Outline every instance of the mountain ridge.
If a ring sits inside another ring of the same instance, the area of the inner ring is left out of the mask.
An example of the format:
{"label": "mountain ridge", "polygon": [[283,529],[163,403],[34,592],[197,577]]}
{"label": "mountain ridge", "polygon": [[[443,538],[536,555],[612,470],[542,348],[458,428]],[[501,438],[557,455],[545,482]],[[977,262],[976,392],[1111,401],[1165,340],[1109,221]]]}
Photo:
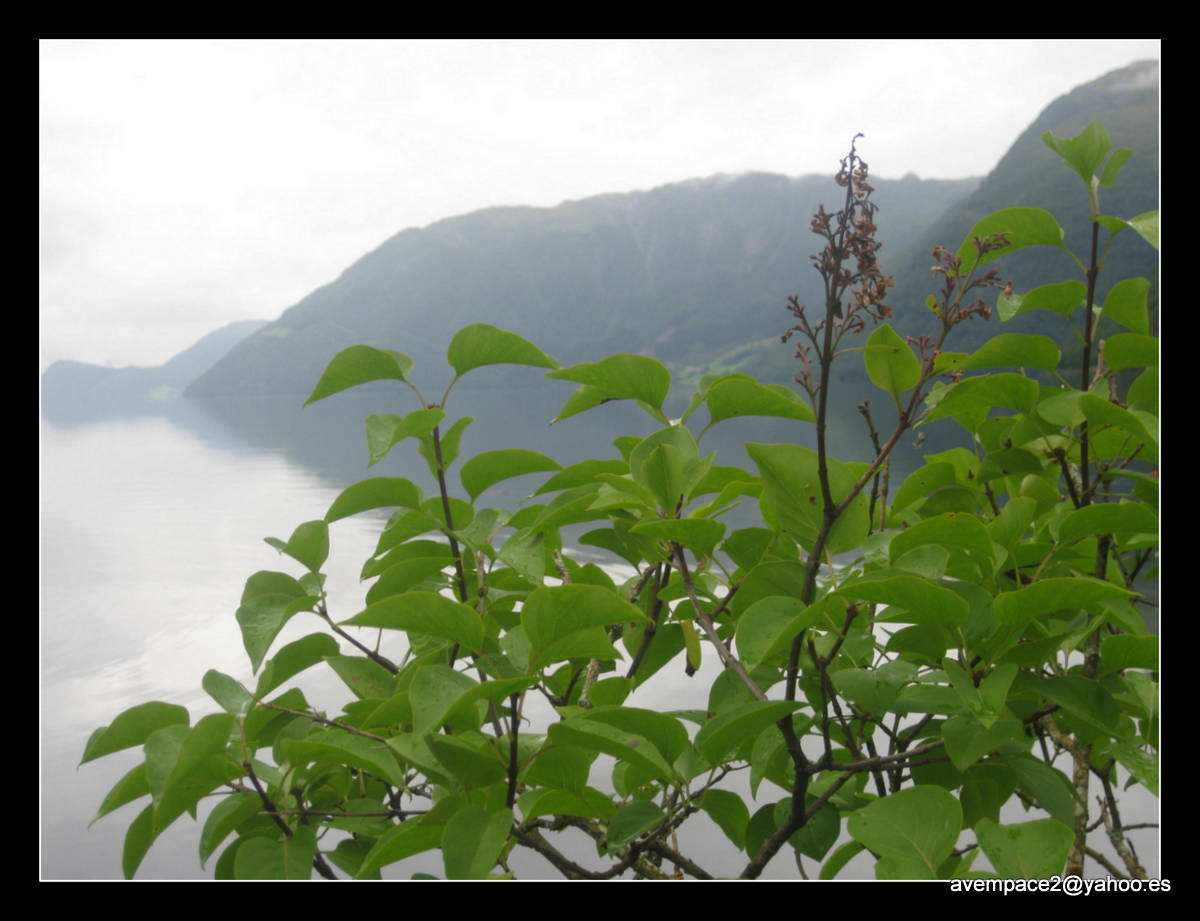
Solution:
{"label": "mountain ridge", "polygon": [[159,366],[127,366],[116,368],[69,360],[56,361],[47,367],[41,378],[42,411],[50,416],[91,411],[118,409],[128,411],[151,410],[177,400],[188,385],[224,356],[238,342],[269,324],[267,320],[245,320],[228,324],[209,333]]}
{"label": "mountain ridge", "polygon": [[[445,385],[444,348],[455,331],[470,322],[490,322],[525,336],[566,364],[595,359],[616,351],[637,351],[665,362],[684,385],[711,371],[748,370],[764,379],[786,381],[795,373],[791,350],[777,343],[790,320],[783,306],[790,294],[809,304],[819,303],[819,278],[807,258],[821,243],[809,231],[810,218],[818,203],[839,197],[828,175],[791,176],[748,170],[687,179],[644,190],[604,193],[544,207],[499,204],[394,233],[271,321],[248,321],[216,331],[156,369],[113,369],[58,361],[42,376],[43,405],[170,402],[176,397],[305,396],[333,353],[361,342],[405,352],[415,359],[417,383]],[[1076,244],[1088,221],[1086,196],[1040,137],[1045,130],[1070,137],[1092,120],[1104,121],[1117,145],[1135,150],[1115,189],[1103,192],[1104,210],[1128,217],[1157,206],[1158,61],[1149,59],[1108,73],[1055,99],[1021,133],[987,176],[957,180],[873,178],[884,272],[897,277],[889,303],[900,306],[892,322],[901,333],[927,332],[928,316],[917,305],[931,289],[929,253],[935,243],[955,248],[976,219],[999,208],[1020,205],[1050,207]],[[1040,281],[1072,277],[1075,267],[1059,252],[1024,251],[1001,263],[1025,291]],[[1157,275],[1157,255],[1126,233],[1103,276],[1107,284],[1131,274]],[[1025,315],[1004,331],[1046,331],[1069,338],[1069,330],[1036,325],[1061,319]],[[971,323],[957,337],[956,350],[999,330],[989,323]],[[507,381],[512,374],[496,368],[488,382]]]}
{"label": "mountain ridge", "polygon": [[[810,214],[831,186],[828,176],[795,177],[753,172],[685,180],[638,192],[608,193],[547,208],[499,206],[400,231],[290,308],[273,324],[241,343],[189,388],[188,396],[301,393],[311,388],[314,377],[338,349],[365,342],[406,352],[419,362],[432,355],[437,365],[453,332],[470,322],[489,322],[522,334],[565,363],[595,359],[614,351],[642,351],[679,366],[727,344],[778,334],[786,324],[783,305],[806,266]],[[905,179],[875,181],[883,207],[903,211],[909,224],[924,225],[980,181]],[[689,342],[673,334],[686,327]]]}

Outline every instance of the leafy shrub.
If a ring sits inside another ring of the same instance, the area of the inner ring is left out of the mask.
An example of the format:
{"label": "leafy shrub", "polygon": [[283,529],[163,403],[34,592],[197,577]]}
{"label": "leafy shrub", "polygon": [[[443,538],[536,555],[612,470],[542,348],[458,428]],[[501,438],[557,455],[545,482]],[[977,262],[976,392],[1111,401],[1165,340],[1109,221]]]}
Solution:
{"label": "leafy shrub", "polygon": [[[982,219],[957,250],[935,249],[939,290],[926,301],[935,332],[908,342],[890,328],[867,167],[852,145],[835,178],[845,192],[840,210],[813,216],[826,301],[813,313],[791,299],[801,393],[735,373],[705,377],[679,421],[664,414],[671,374],[653,358],[626,353],[565,368],[525,339],[483,323],[463,328],[448,346],[452,382],[436,403],[411,384],[408,356],[363,345],[342,350],[327,366],[308,403],[373,380],[396,380],[412,389],[420,408],[366,419],[371,464],[413,439],[438,485],[432,497],[404,478],[372,477],[342,491],[322,520],[301,523],[287,540],[268,539],[301,573],[261,571],[248,578],[237,617],[256,682],[209,671],[202,684],[222,710],[193,722],[185,708],[157,701],[135,706],[92,734],[83,761],[140,745],[146,757],[111,790],[99,814],[148,798],[127,832],[122,868],[131,878],[157,835],[211,794],[221,798],[204,821],[199,852],[221,878],[379,877],[381,869],[424,851],[439,851],[447,879],[507,876],[510,851],[527,847],[565,878],[757,876],[785,846],[832,878],[859,852],[871,853],[877,878],[942,878],[989,875],[971,867],[981,850],[1001,877],[1082,874],[1092,822],[1090,783],[1099,783],[1102,824],[1129,876],[1146,876],[1117,810],[1120,785],[1138,783],[1157,794],[1158,644],[1139,609],[1157,546],[1157,341],[1149,335],[1145,279],[1119,282],[1102,305],[1092,304],[1102,236],[1133,229],[1157,247],[1157,214],[1122,220],[1100,214],[1098,198],[1128,156],[1095,124],[1076,139],[1044,139],[1085,182],[1095,224],[1082,278],[1018,294],[993,263],[1024,246],[1065,247],[1061,228],[1045,210],[1012,208]],[[614,456],[565,466],[521,447],[487,451],[457,466],[464,500],[448,484],[468,418],[450,422],[445,407],[459,378],[496,364],[530,365],[579,386],[557,416],[561,420],[612,400],[633,400],[663,427],[646,438],[618,437]],[[833,361],[844,352],[861,352],[869,378],[896,406],[894,430],[878,433],[869,406],[860,407],[874,454],[867,462],[841,462],[824,449]],[[372,582],[360,613],[335,624],[322,586],[331,522],[376,509],[395,509],[361,575]],[[979,295],[1002,287],[996,306],[1003,320],[1034,308],[1076,317],[1083,355],[1075,386],[1059,375],[1060,346],[1044,336],[999,335],[970,355],[946,350],[956,326],[992,310]],[[816,425],[817,447],[746,443],[753,469],[721,465],[700,446],[710,427],[743,415],[801,420]],[[915,427],[951,418],[969,434],[969,446],[934,454],[892,491],[887,475],[892,448]],[[739,867],[705,868],[679,849],[677,830],[703,811],[745,857]],[[668,663],[694,674],[716,657],[716,679],[696,678],[693,708],[667,712],[648,705]],[[322,665],[334,671],[354,697],[334,716],[315,710],[294,678]],[[493,485],[529,473],[547,475],[530,503],[513,512],[481,503]],[[579,540],[633,567],[630,579],[570,557],[561,529],[587,523]],[[299,614],[318,617],[323,628],[276,650],[273,640]],[[759,525],[732,530],[722,518],[738,503],[758,506]],[[569,856],[559,839],[567,832],[593,839],[595,860]],[[1017,798],[1039,818],[1003,825],[1000,808]],[[532,698],[548,701],[555,718],[535,726],[524,715]],[[730,774],[747,767],[752,801],[730,789]],[[1094,342],[1098,315],[1129,331]]]}

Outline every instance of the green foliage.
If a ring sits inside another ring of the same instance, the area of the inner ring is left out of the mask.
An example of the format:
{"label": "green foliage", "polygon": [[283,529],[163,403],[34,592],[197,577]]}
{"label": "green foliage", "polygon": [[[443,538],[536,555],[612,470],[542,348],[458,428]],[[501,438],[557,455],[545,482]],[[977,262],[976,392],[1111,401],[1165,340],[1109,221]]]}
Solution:
{"label": "green foliage", "polygon": [[[940,249],[933,335],[907,340],[889,326],[866,168],[852,148],[836,178],[846,197],[837,216],[818,212],[813,230],[828,243],[817,263],[826,299],[814,318],[793,298],[805,398],[738,373],[704,378],[680,421],[665,416],[670,373],[655,359],[629,353],[565,368],[523,338],[481,323],[461,330],[449,347],[450,387],[433,404],[410,382],[411,358],[359,345],[333,358],[308,402],[385,377],[411,389],[420,406],[404,415],[372,415],[366,427],[370,463],[412,438],[438,483],[433,499],[403,478],[369,478],[341,492],[324,517],[269,543],[298,565],[297,575],[263,570],[249,577],[236,618],[257,684],[210,670],[202,684],[220,710],[192,722],[185,708],[153,701],[130,709],[91,736],[83,762],[140,745],[145,758],[104,798],[97,819],[130,802],[148,801],[129,826],[122,866],[130,878],[162,830],[216,793],[200,837],[200,857],[220,879],[371,877],[420,853],[439,851],[445,879],[511,878],[514,849],[535,853],[565,878],[757,876],[784,847],[831,879],[865,853],[880,880],[987,875],[971,866],[981,853],[1000,876],[1033,877],[1082,872],[1092,826],[1103,826],[1130,875],[1144,875],[1116,812],[1116,792],[1134,783],[1158,793],[1158,642],[1138,612],[1157,545],[1157,402],[1151,377],[1125,385],[1115,372],[1156,368],[1158,342],[1149,335],[1144,279],[1112,285],[1103,314],[1130,331],[1098,348],[1091,286],[1075,280],[1001,295],[1002,317],[1040,309],[1081,319],[1083,366],[1074,385],[1059,374],[1060,348],[1046,336],[1000,335],[968,355],[946,349],[957,326],[988,311],[972,292],[1002,286],[994,264],[1019,247],[1068,245],[1053,215],[1036,208],[1009,208],[981,220],[956,250]],[[465,499],[450,495],[449,477],[468,418],[446,424],[450,392],[461,376],[498,363],[532,366],[577,385],[558,421],[612,400],[633,400],[661,427],[646,438],[618,438],[615,456],[569,465],[518,447],[490,449],[458,466]],[[896,406],[896,429],[883,437],[865,407],[867,461],[841,462],[824,449],[833,361],[870,322],[876,325],[860,349],[867,376]],[[324,579],[332,522],[377,508],[395,509],[361,574],[373,583],[359,612],[335,624],[327,612]],[[746,444],[752,469],[720,465],[699,444],[711,426],[754,414],[816,425],[819,445]],[[1099,231],[1135,226],[1149,239],[1155,218],[1099,219],[1098,190],[1112,185],[1129,151],[1108,155],[1107,132],[1094,125],[1078,138],[1046,141],[1084,181]],[[965,429],[965,446],[928,457],[888,499],[890,449],[912,429],[946,418]],[[739,866],[703,867],[687,850],[686,823],[702,811],[744,861]],[[315,711],[293,681],[316,667],[329,667],[349,692],[340,714]],[[635,570],[629,578],[572,559],[562,530],[587,522],[580,542],[608,550]],[[657,710],[654,687],[666,668],[684,670],[695,688],[690,710]],[[544,480],[517,512],[486,504],[495,485],[538,474]],[[274,650],[283,624],[297,616],[317,616],[323,629]],[[756,526],[735,528],[722,518],[736,503],[758,503]],[[558,839],[565,833],[593,839],[595,859],[569,856]],[[1013,825],[1006,815],[1018,801],[1039,816]],[[1104,269],[1096,248],[1081,264],[1086,280]],[[1101,822],[1092,822],[1093,781],[1103,789]],[[686,425],[703,406],[710,421],[696,434]],[[748,766],[749,794],[732,782]]]}

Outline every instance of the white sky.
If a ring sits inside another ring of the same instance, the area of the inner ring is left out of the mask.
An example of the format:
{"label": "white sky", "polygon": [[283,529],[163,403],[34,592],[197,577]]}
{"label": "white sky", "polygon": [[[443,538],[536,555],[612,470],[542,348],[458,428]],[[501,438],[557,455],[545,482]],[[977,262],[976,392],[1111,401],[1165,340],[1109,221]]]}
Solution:
{"label": "white sky", "polygon": [[400,230],[497,204],[549,205],[608,192],[627,191],[722,172],[831,173],[855,132],[865,133],[858,150],[880,177],[956,178],[985,175],[1047,104],[1071,89],[1136,60],[1160,56],[1160,40],[421,41],[42,41],[40,48],[41,368],[60,358],[112,365],[158,365],[219,326],[239,319],[271,319]]}

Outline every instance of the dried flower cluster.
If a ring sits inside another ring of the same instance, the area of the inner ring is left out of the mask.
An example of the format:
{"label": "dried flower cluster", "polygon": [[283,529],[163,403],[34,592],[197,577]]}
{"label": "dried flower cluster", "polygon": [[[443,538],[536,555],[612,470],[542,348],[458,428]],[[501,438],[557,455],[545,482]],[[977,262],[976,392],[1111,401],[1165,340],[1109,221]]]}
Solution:
{"label": "dried flower cluster", "polygon": [[[788,298],[788,309],[799,321],[781,337],[785,343],[798,331],[813,345],[797,345],[796,357],[802,362],[804,370],[796,380],[811,393],[813,388],[810,367],[811,347],[817,348],[819,353],[837,344],[828,340],[823,347],[818,341],[818,333],[829,324],[836,326],[838,339],[842,334],[861,332],[866,326],[864,313],[877,323],[891,315],[891,308],[884,303],[888,288],[895,286],[892,276],[884,277],[876,257],[881,245],[875,238],[877,227],[873,221],[878,207],[869,198],[874,189],[868,181],[868,164],[857,155],[854,145],[860,134],[855,136],[848,156],[842,160],[834,181],[847,190],[843,209],[830,215],[821,204],[811,222],[812,232],[828,241],[822,252],[811,257],[825,284],[825,317],[813,328],[805,316],[805,308],[794,295]],[[854,298],[848,310],[843,312],[843,303],[848,291]]]}
{"label": "dried flower cluster", "polygon": [[[932,256],[939,263],[930,268],[934,275],[943,277],[940,304],[931,304],[931,309],[950,327],[976,316],[986,320],[991,317],[991,308],[980,298],[966,307],[961,306],[964,295],[976,287],[981,289],[1003,287],[1006,294],[1012,294],[1012,281],[1001,282],[999,272],[993,268],[977,279],[970,273],[966,279],[961,277],[962,259],[944,247],[938,246],[933,249]],[[1007,233],[998,233],[972,239],[979,258],[986,254],[1010,246]]]}

